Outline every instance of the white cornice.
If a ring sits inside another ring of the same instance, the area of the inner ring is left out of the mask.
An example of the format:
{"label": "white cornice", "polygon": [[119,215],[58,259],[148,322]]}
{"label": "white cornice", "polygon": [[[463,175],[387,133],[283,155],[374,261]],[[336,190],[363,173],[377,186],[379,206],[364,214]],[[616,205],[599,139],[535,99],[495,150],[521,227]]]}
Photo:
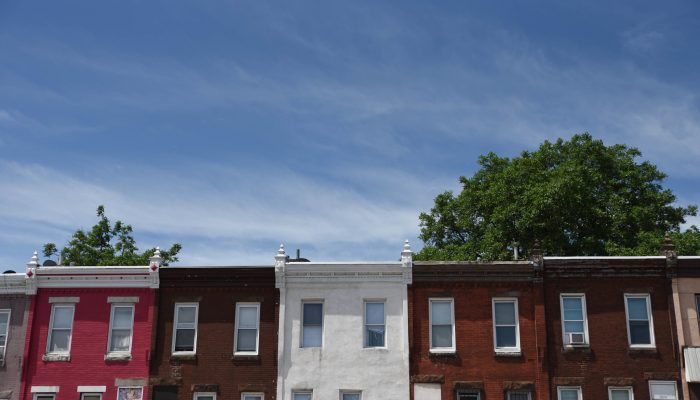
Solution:
{"label": "white cornice", "polygon": [[127,266],[101,266],[79,267],[62,266],[58,267],[42,267],[34,269],[35,274],[32,279],[38,288],[157,288],[159,283],[158,274],[158,268],[152,268],[144,266],[131,267]]}
{"label": "white cornice", "polygon": [[11,274],[0,274],[0,295],[5,294],[27,294],[26,274],[13,273]]}
{"label": "white cornice", "polygon": [[385,283],[404,283],[404,277],[405,269],[399,261],[392,263],[291,263],[285,265],[284,278],[286,284],[302,284],[317,283],[321,284],[361,282],[366,283],[370,282]]}

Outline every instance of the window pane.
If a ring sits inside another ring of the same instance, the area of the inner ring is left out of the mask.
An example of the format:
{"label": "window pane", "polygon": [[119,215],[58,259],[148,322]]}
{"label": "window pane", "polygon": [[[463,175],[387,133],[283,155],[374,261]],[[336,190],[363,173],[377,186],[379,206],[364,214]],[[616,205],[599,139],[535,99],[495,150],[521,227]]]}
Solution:
{"label": "window pane", "polygon": [[53,328],[61,328],[70,329],[72,324],[73,316],[73,307],[55,307],[54,310]]}
{"label": "window pane", "polygon": [[111,343],[110,351],[130,351],[131,335],[131,330],[112,330]]}
{"label": "window pane", "polygon": [[51,394],[52,395],[46,394],[39,394],[41,395],[36,395],[36,400],[53,400],[55,399],[55,395]]}
{"label": "window pane", "polygon": [[512,327],[496,327],[496,337],[497,335],[496,347],[502,348],[503,347],[516,347],[516,328],[511,326]]}
{"label": "window pane", "polygon": [[210,395],[198,395],[196,396],[197,400],[214,400],[214,397]]}
{"label": "window pane", "polygon": [[463,393],[458,393],[458,400],[479,400],[479,394],[477,393],[467,393],[461,392]]}
{"label": "window pane", "polygon": [[310,400],[312,399],[311,394],[312,393],[294,393],[293,396],[293,400]]}
{"label": "window pane", "polygon": [[628,312],[630,320],[648,320],[647,305],[647,298],[628,298]]}
{"label": "window pane", "polygon": [[257,330],[253,329],[239,329],[238,332],[237,343],[237,347],[236,351],[256,351],[257,334]]}
{"label": "window pane", "polygon": [[439,347],[444,347],[449,348],[453,347],[452,340],[452,325],[434,325],[432,328],[432,347],[436,348]]}
{"label": "window pane", "polygon": [[185,323],[194,324],[196,315],[196,307],[192,306],[182,306],[178,308],[178,324]]}
{"label": "window pane", "polygon": [[[2,334],[0,334],[0,347],[1,347],[5,346],[6,342],[6,335]],[[0,352],[0,356],[2,356],[1,350]]]}
{"label": "window pane", "polygon": [[177,329],[176,334],[175,351],[194,351],[194,343],[195,329]]}
{"label": "window pane", "polygon": [[303,313],[303,325],[322,325],[322,304],[314,303],[305,303]]}
{"label": "window pane", "polygon": [[257,307],[239,307],[239,319],[238,323],[239,323],[238,327],[242,329],[256,329],[258,324],[257,321],[258,318],[257,313]]}
{"label": "window pane", "polygon": [[566,333],[583,333],[584,331],[584,325],[582,321],[579,321],[575,322],[564,322],[564,328]]}
{"label": "window pane", "polygon": [[8,323],[9,315],[9,313],[5,312],[0,312],[0,327],[3,325]]}
{"label": "window pane", "polygon": [[8,324],[6,323],[0,323],[0,335],[5,335],[7,333],[8,329]]}
{"label": "window pane", "polygon": [[582,299],[580,298],[563,298],[564,318],[566,320],[583,320]]}
{"label": "window pane", "polygon": [[366,303],[366,311],[365,316],[366,320],[366,324],[379,325],[384,325],[384,303]]}
{"label": "window pane", "polygon": [[84,400],[101,400],[101,395],[99,394],[82,394],[81,399]]}
{"label": "window pane", "polygon": [[631,344],[651,344],[651,341],[649,327],[649,323],[645,321],[630,321],[630,338]]}
{"label": "window pane", "polygon": [[559,400],[579,400],[578,395],[578,390],[572,389],[563,389],[559,391]]}
{"label": "window pane", "polygon": [[245,395],[244,398],[244,400],[262,400],[262,396],[260,395]]}
{"label": "window pane", "polygon": [[496,302],[495,305],[495,310],[496,324],[501,325],[515,325],[515,304],[511,302]]}
{"label": "window pane", "polygon": [[530,393],[528,392],[509,392],[508,395],[508,400],[530,400]]}
{"label": "window pane", "polygon": [[431,316],[432,320],[431,323],[435,325],[445,325],[452,324],[452,319],[451,312],[452,308],[451,306],[451,302],[432,302],[432,312]]}
{"label": "window pane", "polygon": [[114,310],[113,324],[113,328],[118,329],[131,329],[132,319],[132,314],[133,308],[129,307],[115,307]]}
{"label": "window pane", "polygon": [[659,383],[651,384],[652,399],[676,399],[676,385],[674,381],[669,383]]}
{"label": "window pane", "polygon": [[69,330],[53,330],[51,334],[51,342],[49,348],[49,352],[68,352],[69,348],[70,332]]}
{"label": "window pane", "polygon": [[303,340],[302,347],[321,347],[322,331],[322,326],[305,326],[303,329]]}
{"label": "window pane", "polygon": [[611,396],[610,400],[630,400],[629,394],[629,390],[618,390],[615,389],[611,390]]}
{"label": "window pane", "polygon": [[366,329],[366,347],[384,347],[384,326],[367,326]]}
{"label": "window pane", "polygon": [[342,396],[342,400],[360,400],[360,394],[356,393],[344,393]]}

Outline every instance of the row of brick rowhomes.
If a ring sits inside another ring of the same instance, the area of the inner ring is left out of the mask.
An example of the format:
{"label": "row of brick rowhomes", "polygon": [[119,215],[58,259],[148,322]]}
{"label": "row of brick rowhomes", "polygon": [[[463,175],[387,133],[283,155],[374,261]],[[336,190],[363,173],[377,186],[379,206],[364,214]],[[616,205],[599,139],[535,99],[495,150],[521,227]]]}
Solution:
{"label": "row of brick rowhomes", "polygon": [[666,240],[660,257],[544,257],[536,247],[530,260],[505,262],[414,262],[407,241],[398,262],[311,262],[287,257],[282,246],[269,266],[166,267],[157,252],[146,267],[41,266],[35,252],[24,273],[0,274],[0,399],[19,400],[492,400],[565,400],[700,399],[700,346],[698,319],[700,284],[700,258],[677,257],[671,242]]}

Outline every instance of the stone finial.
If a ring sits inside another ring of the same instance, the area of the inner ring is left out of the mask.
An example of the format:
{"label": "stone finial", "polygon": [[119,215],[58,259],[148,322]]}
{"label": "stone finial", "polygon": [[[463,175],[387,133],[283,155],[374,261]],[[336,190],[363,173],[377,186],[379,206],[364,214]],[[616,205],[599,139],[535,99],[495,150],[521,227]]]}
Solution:
{"label": "stone finial", "polygon": [[403,249],[401,253],[401,259],[402,267],[404,268],[403,273],[404,279],[404,283],[408,284],[412,284],[412,259],[413,253],[411,249],[409,241],[405,239]]}
{"label": "stone finial", "polygon": [[276,288],[281,289],[285,287],[285,268],[287,260],[287,256],[283,244],[281,244],[275,256],[275,280]]}
{"label": "stone finial", "polygon": [[156,247],[154,254],[150,257],[150,261],[149,265],[152,271],[153,269],[154,271],[162,266],[162,259],[160,249],[159,247]]}
{"label": "stone finial", "polygon": [[544,260],[543,253],[540,242],[537,238],[534,242],[531,252],[531,258],[530,256],[531,261],[534,266],[537,273],[540,275],[544,266]]}
{"label": "stone finial", "polygon": [[402,252],[402,256],[412,256],[413,252],[412,252],[410,244],[408,240],[405,240],[404,243]]}
{"label": "stone finial", "polygon": [[664,237],[663,243],[662,246],[662,251],[663,255],[666,255],[668,251],[669,252],[674,252],[675,250],[675,245],[673,241],[668,233],[666,233]]}
{"label": "stone finial", "polygon": [[27,271],[26,273],[28,277],[32,278],[35,272],[35,269],[40,267],[38,255],[38,251],[34,251],[30,261],[27,264]]}
{"label": "stone finial", "polygon": [[675,271],[677,266],[677,254],[675,245],[668,232],[664,237],[664,239],[661,250],[662,255],[666,257],[667,275],[671,276],[675,275]]}

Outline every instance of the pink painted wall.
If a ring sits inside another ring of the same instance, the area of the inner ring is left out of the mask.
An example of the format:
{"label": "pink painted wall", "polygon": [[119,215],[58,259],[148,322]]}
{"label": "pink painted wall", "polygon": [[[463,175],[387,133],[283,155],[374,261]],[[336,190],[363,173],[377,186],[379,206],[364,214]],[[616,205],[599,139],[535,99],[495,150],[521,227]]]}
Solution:
{"label": "pink painted wall", "polygon": [[[149,399],[147,383],[149,370],[151,336],[154,311],[155,289],[129,288],[113,289],[109,287],[80,289],[40,289],[36,295],[33,316],[23,388],[24,400],[30,400],[34,397],[31,392],[31,386],[59,386],[59,391],[56,395],[56,400],[80,400],[77,386],[106,386],[106,391],[103,395],[102,400],[117,400],[117,389],[114,379],[141,379],[145,380],[143,400]],[[134,309],[134,328],[132,342],[131,361],[105,361],[104,357],[107,351],[107,344],[111,307],[107,296],[134,297],[140,298]],[[45,354],[52,306],[49,302],[49,297],[79,297],[80,301],[75,306],[70,355],[70,361],[43,361],[41,357]]]}

